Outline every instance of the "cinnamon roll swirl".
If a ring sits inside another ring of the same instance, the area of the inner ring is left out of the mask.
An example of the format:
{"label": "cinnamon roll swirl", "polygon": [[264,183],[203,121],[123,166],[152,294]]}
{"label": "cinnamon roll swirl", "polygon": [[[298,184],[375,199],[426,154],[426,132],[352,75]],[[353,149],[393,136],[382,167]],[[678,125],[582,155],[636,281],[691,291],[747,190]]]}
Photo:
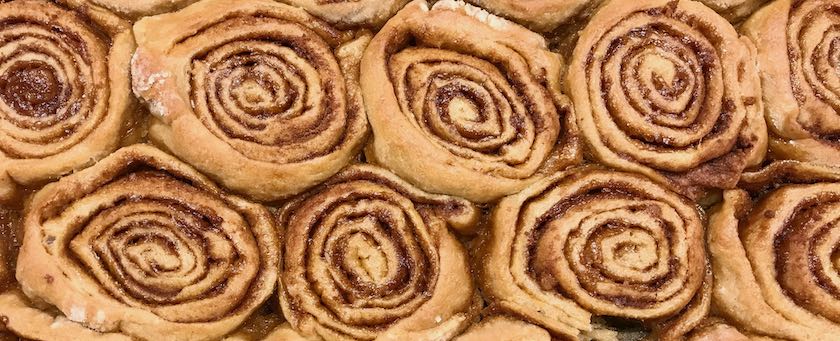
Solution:
{"label": "cinnamon roll swirl", "polygon": [[735,326],[750,334],[788,340],[835,340],[840,333],[840,268],[838,253],[840,246],[840,168],[788,161],[775,162],[761,171],[744,174],[741,186],[759,194],[753,199],[745,191],[733,190],[725,192],[724,201],[711,216],[708,241],[715,278],[714,293],[715,307]]}
{"label": "cinnamon roll swirl", "polygon": [[542,32],[551,31],[579,15],[586,10],[597,7],[603,0],[465,0],[486,9],[495,14],[505,17],[522,24],[534,30]]}
{"label": "cinnamon roll swirl", "polygon": [[129,23],[102,9],[85,7],[82,0],[41,1],[37,0],[17,0],[0,3],[0,200],[12,200],[17,185],[37,185],[88,165],[117,149],[133,118],[134,100],[130,94],[128,73],[130,56],[135,46]]}
{"label": "cinnamon roll swirl", "polygon": [[271,295],[276,284],[279,252],[275,223],[270,212],[264,207],[224,193],[204,176],[176,159],[150,146],[137,145],[121,149],[90,167],[46,186],[33,197],[24,218],[25,233],[17,263],[17,278],[24,293],[35,301],[53,306],[69,320],[100,332],[121,333],[140,339],[204,340],[217,339],[235,329]]}
{"label": "cinnamon roll swirl", "polygon": [[575,49],[569,73],[568,82],[580,129],[594,157],[602,163],[623,170],[641,173],[682,193],[696,199],[710,189],[735,187],[742,171],[747,167],[760,164],[766,151],[767,137],[765,124],[761,114],[760,86],[750,43],[739,37],[732,25],[706,6],[691,0],[649,0],[631,1],[613,0],[604,5],[585,28]]}
{"label": "cinnamon roll swirl", "polygon": [[[584,167],[563,172],[527,188],[518,194],[504,198],[493,211],[491,228],[478,253],[480,282],[485,296],[496,310],[519,317],[544,328],[557,338],[565,340],[578,340],[579,336],[594,336],[592,316],[613,317],[650,322],[676,317],[697,304],[708,307],[708,303],[703,303],[701,287],[706,277],[702,221],[697,207],[675,193],[640,175],[610,171],[594,167]],[[615,331],[612,336],[599,329],[602,338],[616,339]]]}
{"label": "cinnamon roll swirl", "polygon": [[300,9],[268,0],[227,1],[223,0],[205,0],[177,12],[142,19],[134,27],[139,46],[133,61],[133,90],[146,101],[153,116],[150,126],[150,138],[230,189],[264,201],[277,200],[300,192],[322,181],[342,168],[358,155],[368,133],[367,122],[357,83],[359,58],[369,39],[369,35],[337,30]]}
{"label": "cinnamon roll swirl", "polygon": [[279,0],[282,2],[306,9],[309,12],[339,27],[373,26],[378,27],[382,25],[410,0],[293,0]]}
{"label": "cinnamon roll swirl", "polygon": [[448,340],[463,331],[477,314],[480,304],[471,276],[466,250],[448,230],[447,226],[466,233],[476,226],[479,214],[477,208],[465,200],[422,192],[387,171],[368,165],[350,166],[322,185],[307,192],[284,206],[280,215],[284,248],[280,279],[280,295],[283,312],[293,328],[306,337],[332,340]]}
{"label": "cinnamon roll swirl", "polygon": [[764,112],[771,135],[770,149],[775,159],[791,159],[840,166],[840,76],[837,45],[840,40],[838,33],[840,2],[807,0],[801,1],[779,0],[771,3],[755,13],[744,23],[741,29],[746,36],[753,40],[758,48],[758,61],[761,66],[761,79],[763,84]]}
{"label": "cinnamon roll swirl", "polygon": [[362,86],[375,138],[365,152],[370,160],[384,165],[402,177],[430,192],[455,195],[479,202],[488,202],[517,191],[555,171],[578,162],[580,157],[577,133],[566,97],[561,93],[560,76],[563,70],[560,56],[547,50],[546,40],[531,31],[462,2],[450,0],[437,1],[430,9],[426,1],[418,0],[406,6],[374,37],[362,60]]}

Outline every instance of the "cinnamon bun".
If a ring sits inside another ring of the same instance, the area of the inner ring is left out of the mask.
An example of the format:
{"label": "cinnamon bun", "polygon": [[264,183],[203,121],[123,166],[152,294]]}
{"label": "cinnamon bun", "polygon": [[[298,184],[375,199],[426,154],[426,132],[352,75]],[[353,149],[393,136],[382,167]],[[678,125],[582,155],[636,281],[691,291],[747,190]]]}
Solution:
{"label": "cinnamon bun", "polygon": [[743,170],[761,163],[766,151],[767,135],[762,113],[761,89],[751,42],[739,37],[732,25],[708,7],[693,0],[645,0],[635,1],[613,0],[602,6],[585,28],[575,49],[567,82],[581,131],[594,157],[602,163],[623,170],[641,173],[694,199],[702,197],[708,190],[734,188]]}
{"label": "cinnamon bun", "polygon": [[384,26],[374,38],[365,53],[362,64],[362,89],[375,138],[365,151],[369,160],[383,165],[414,184],[430,192],[456,195],[477,202],[488,202],[516,192],[556,171],[579,162],[580,154],[577,132],[567,98],[562,94],[560,79],[564,69],[560,55],[548,51],[545,39],[523,27],[490,14],[479,8],[453,0],[438,1],[433,6],[422,0],[417,0],[409,4]]}
{"label": "cinnamon bun", "polygon": [[[203,175],[175,158],[147,145],[135,145],[121,149],[90,167],[46,186],[34,195],[23,220],[24,237],[17,261],[16,275],[22,290],[32,300],[53,307],[68,320],[102,333],[120,333],[140,339],[215,340],[234,330],[272,294],[276,284],[279,253],[276,226],[271,214],[266,208],[225,193]],[[27,316],[38,314],[22,307],[21,315],[6,316],[13,323],[26,323]],[[22,330],[21,335],[40,332],[36,330]]]}
{"label": "cinnamon bun", "polygon": [[135,46],[129,23],[104,10],[86,6],[82,0],[41,1],[37,0],[18,0],[0,3],[0,200],[14,200],[17,185],[30,186],[39,185],[86,166],[117,149],[135,118],[135,102],[129,90],[129,62]]}
{"label": "cinnamon bun", "polygon": [[369,39],[369,34],[337,30],[301,9],[268,0],[204,0],[177,12],[142,19],[134,27],[139,46],[132,63],[134,92],[146,102],[153,116],[149,129],[151,139],[232,190],[261,201],[272,201],[292,196],[324,180],[352,161],[359,153],[368,134],[367,122],[358,87],[359,59]]}
{"label": "cinnamon bun", "polygon": [[423,192],[384,170],[370,165],[358,165],[347,168],[326,182],[288,203],[281,209],[280,220],[283,227],[283,259],[280,272],[280,296],[283,312],[293,328],[305,337],[328,340],[448,340],[461,333],[476,317],[481,303],[473,283],[466,250],[447,228],[468,232],[475,227],[479,215],[476,207],[466,200]]}

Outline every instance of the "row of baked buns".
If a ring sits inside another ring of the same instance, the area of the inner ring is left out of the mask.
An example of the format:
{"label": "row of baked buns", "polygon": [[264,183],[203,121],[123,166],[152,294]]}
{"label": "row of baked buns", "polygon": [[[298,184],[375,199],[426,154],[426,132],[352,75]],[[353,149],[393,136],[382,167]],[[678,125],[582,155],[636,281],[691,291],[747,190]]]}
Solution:
{"label": "row of baked buns", "polygon": [[[741,1],[715,9],[694,0],[563,1],[568,18],[587,15],[573,49],[559,52],[545,36],[562,25],[527,15],[541,13],[514,1],[473,1],[509,20],[460,1],[329,1],[219,0],[147,2],[139,9],[102,0],[15,0],[0,2],[0,197],[9,203],[26,199],[21,247],[13,256],[0,244],[0,291],[0,328],[33,339],[218,339],[233,334],[268,302],[278,302],[286,322],[268,338],[436,340],[502,338],[615,339],[636,325],[662,340],[729,338],[827,340],[840,333],[840,71],[840,0],[775,0],[755,12],[737,30],[727,19],[741,18],[761,1]],[[485,222],[477,205],[494,206]],[[16,257],[15,277],[2,265]],[[697,204],[716,201],[723,200],[708,212]],[[549,9],[551,1],[528,1]]]}
{"label": "row of baked buns", "polygon": [[[369,161],[383,165],[423,190],[462,197],[480,203],[496,201],[565,168],[582,163],[585,150],[592,160],[621,170],[641,173],[695,200],[715,190],[734,188],[742,171],[762,164],[769,145],[770,157],[840,165],[838,77],[834,45],[834,3],[822,1],[776,1],[758,11],[741,26],[742,37],[728,21],[698,1],[610,1],[599,7],[581,33],[567,66],[543,36],[471,5],[451,0],[430,4],[418,0],[406,5],[374,35],[368,28],[340,28],[301,9],[270,0],[202,1],[172,13],[140,19],[134,26],[102,9],[70,1],[62,5],[36,0],[3,3],[4,39],[0,149],[0,198],[14,199],[17,186],[35,186],[91,164],[124,143],[141,141],[145,135],[230,190],[263,203],[286,199],[324,181],[363,152]],[[143,117],[129,88],[140,98],[152,115]],[[57,19],[64,30],[51,29]]]}
{"label": "row of baked buns", "polygon": [[618,340],[629,333],[614,323],[650,331],[650,340],[729,340],[740,339],[831,340],[840,333],[838,263],[840,239],[840,168],[784,160],[743,176],[738,189],[725,191],[723,201],[705,215],[700,207],[643,175],[614,171],[593,164],[556,173],[497,203],[470,252],[457,237],[477,233],[481,210],[465,199],[426,193],[378,166],[359,164],[345,168],[321,184],[283,204],[276,212],[225,192],[192,167],[149,145],[140,144],[120,149],[93,166],[48,185],[34,195],[23,218],[24,236],[17,259],[17,284],[0,295],[3,327],[18,335],[38,340],[73,339],[214,340],[227,336],[234,341],[240,326],[266,302],[278,302],[285,322],[267,330],[266,340],[313,339],[336,340]]}

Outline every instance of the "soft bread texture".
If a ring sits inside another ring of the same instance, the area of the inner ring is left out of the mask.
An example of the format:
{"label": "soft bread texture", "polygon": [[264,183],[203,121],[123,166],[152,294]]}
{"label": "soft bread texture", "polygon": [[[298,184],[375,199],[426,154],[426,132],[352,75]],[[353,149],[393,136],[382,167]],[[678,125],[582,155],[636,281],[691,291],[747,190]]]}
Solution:
{"label": "soft bread texture", "polygon": [[502,317],[496,316],[483,319],[481,322],[474,325],[462,335],[456,338],[455,341],[481,341],[486,340],[509,341],[529,340],[532,341],[551,341],[551,336],[546,330],[532,324],[507,317]]}
{"label": "soft bread texture", "polygon": [[205,0],[177,12],[143,19],[133,27],[140,43],[132,65],[134,92],[146,102],[153,116],[149,128],[150,138],[205,173],[227,188],[259,201],[272,201],[290,197],[324,180],[352,161],[359,153],[368,135],[368,126],[357,83],[361,54],[369,40],[369,35],[337,30],[301,9],[268,0],[227,1],[223,0]]}
{"label": "soft bread texture", "polygon": [[836,14],[840,4],[836,1],[803,1],[777,0],[754,13],[741,27],[743,34],[754,42],[758,49],[758,62],[761,67],[761,79],[763,86],[764,113],[770,133],[770,148],[772,156],[777,159],[791,159],[840,166],[840,94],[840,86],[831,41],[835,33],[833,28],[840,20]]}
{"label": "soft bread texture", "polygon": [[840,227],[837,223],[840,212],[840,168],[790,161],[775,162],[760,171],[745,174],[740,187],[762,194],[754,201],[745,190],[733,190],[725,192],[723,201],[710,217],[708,244],[715,277],[714,296],[716,307],[732,324],[747,333],[770,338],[794,340],[834,340],[840,333],[840,317],[837,313],[840,303],[838,273],[835,253]]}
{"label": "soft bread texture", "polygon": [[840,21],[839,0],[0,0],[0,341],[12,340],[433,341],[835,341],[840,333]]}
{"label": "soft bread texture", "polygon": [[[272,294],[277,279],[278,259],[278,238],[274,219],[266,208],[223,192],[207,178],[175,158],[148,145],[133,145],[119,150],[91,167],[46,186],[35,194],[24,218],[24,237],[17,263],[17,278],[24,293],[32,299],[54,307],[70,320],[96,331],[121,333],[141,339],[208,340],[217,339],[234,330]],[[38,332],[24,330],[22,334],[27,335]],[[20,313],[31,314],[31,310],[22,309]]]}
{"label": "soft bread texture", "polygon": [[87,0],[93,4],[105,8],[115,13],[128,19],[137,19],[144,16],[154,15],[177,10],[197,1],[198,0]]}
{"label": "soft bread texture", "polygon": [[738,22],[742,20],[753,13],[759,8],[769,1],[767,0],[698,0],[702,3],[719,13],[732,22]]}
{"label": "soft bread texture", "polygon": [[279,1],[302,8],[315,15],[339,27],[347,28],[354,27],[378,27],[382,25],[410,0],[334,0],[330,1],[316,0],[279,0]]}
{"label": "soft bread texture", "polygon": [[389,169],[427,191],[459,196],[477,202],[489,202],[516,192],[551,173],[580,162],[581,154],[576,128],[567,98],[562,94],[559,76],[563,73],[562,57],[549,51],[543,38],[523,27],[462,2],[448,0],[436,2],[432,8],[426,1],[418,0],[409,4],[384,26],[373,39],[362,60],[362,89],[375,138],[365,151],[368,159]]}
{"label": "soft bread texture", "polygon": [[476,317],[481,304],[473,282],[466,251],[448,228],[468,232],[475,228],[479,217],[477,208],[466,200],[423,192],[381,168],[368,165],[355,165],[347,168],[326,182],[285,205],[280,214],[284,245],[280,281],[280,298],[284,314],[296,331],[309,338],[331,340],[448,340],[461,333]]}
{"label": "soft bread texture", "polygon": [[135,46],[129,23],[102,9],[85,7],[84,1],[48,1],[22,0],[0,3],[0,18],[16,18],[18,24],[0,26],[0,63],[3,67],[0,71],[0,201],[20,200],[15,196],[18,186],[37,186],[78,169],[86,167],[117,149],[135,119],[136,101],[130,93],[129,62]]}
{"label": "soft bread texture", "polygon": [[3,309],[2,314],[5,318],[3,327],[18,336],[36,340],[57,340],[70,338],[97,341],[131,341],[130,337],[117,333],[99,333],[75,322],[69,320],[63,316],[56,316],[33,306],[23,293],[18,290],[8,290],[0,294],[0,305]]}
{"label": "soft bread texture", "polygon": [[[672,326],[685,333],[708,313],[708,294],[702,288],[706,278],[706,257],[703,246],[703,225],[698,208],[677,194],[640,175],[610,171],[593,166],[561,172],[499,202],[493,211],[489,233],[481,245],[477,257],[480,261],[479,275],[482,292],[495,310],[516,316],[546,329],[554,336],[563,340],[577,340],[599,332],[592,322],[592,316],[610,316],[647,321],[689,314],[686,318],[678,317]],[[601,336],[615,341],[616,334]],[[697,306],[699,313],[694,313],[689,306]]]}
{"label": "soft bread texture", "polygon": [[597,7],[603,0],[465,0],[468,2],[474,4],[500,16],[508,18],[532,29],[541,32],[545,32],[553,30],[561,25],[570,21],[578,16],[585,14],[585,10]]}
{"label": "soft bread texture", "polygon": [[603,164],[623,170],[641,173],[694,199],[704,196],[708,190],[734,188],[742,171],[760,164],[766,152],[767,136],[760,98],[761,89],[752,44],[739,36],[730,23],[709,8],[695,1],[644,0],[638,1],[613,0],[603,5],[584,29],[575,48],[566,85],[574,103],[579,127],[595,159]]}

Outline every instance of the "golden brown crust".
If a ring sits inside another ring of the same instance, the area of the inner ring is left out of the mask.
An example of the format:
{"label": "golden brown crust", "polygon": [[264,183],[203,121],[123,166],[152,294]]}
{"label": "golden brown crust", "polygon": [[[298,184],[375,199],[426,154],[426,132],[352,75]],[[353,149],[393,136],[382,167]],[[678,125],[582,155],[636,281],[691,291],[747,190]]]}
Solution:
{"label": "golden brown crust", "polygon": [[261,201],[271,201],[291,196],[322,181],[342,168],[358,155],[368,134],[367,122],[357,83],[359,58],[369,39],[368,35],[337,30],[300,9],[268,0],[227,1],[223,0],[205,0],[178,12],[141,19],[135,26],[139,47],[133,61],[134,91],[146,101],[153,116],[150,126],[150,138],[230,189]]}
{"label": "golden brown crust", "polygon": [[126,18],[131,19],[137,19],[144,16],[154,15],[174,11],[184,7],[199,0],[85,0],[97,6],[105,8]]}
{"label": "golden brown crust", "polygon": [[59,340],[73,338],[81,340],[104,341],[131,341],[130,337],[117,333],[99,333],[87,328],[60,315],[54,315],[37,308],[18,290],[11,290],[0,293],[0,331],[7,329],[18,337],[35,340]]}
{"label": "golden brown crust", "polygon": [[698,0],[714,10],[732,22],[737,22],[742,20],[751,14],[760,7],[770,0]]}
{"label": "golden brown crust", "polygon": [[466,200],[424,193],[383,169],[367,165],[358,165],[347,168],[326,182],[284,206],[280,215],[284,248],[281,271],[280,296],[284,314],[293,327],[306,337],[330,340],[449,340],[465,329],[478,312],[479,304],[469,268],[466,251],[457,239],[448,231],[447,226],[466,231],[474,227],[478,219],[478,209]]}
{"label": "golden brown crust", "polygon": [[652,328],[652,333],[648,336],[647,340],[671,341],[679,341],[689,339],[689,335],[693,335],[706,321],[709,315],[712,302],[713,278],[711,267],[707,265],[706,274],[704,278],[702,287],[698,290],[690,303],[679,313],[673,317],[656,322]]}
{"label": "golden brown crust", "polygon": [[142,339],[204,340],[218,338],[235,329],[273,292],[277,277],[278,245],[274,220],[267,208],[224,193],[204,176],[175,158],[147,145],[137,145],[121,149],[90,167],[46,186],[34,196],[24,218],[25,235],[17,262],[17,277],[26,296],[56,307],[68,319],[100,332],[120,332]]}
{"label": "golden brown crust", "polygon": [[431,9],[426,1],[418,0],[406,6],[378,33],[365,53],[362,65],[362,86],[375,138],[366,150],[369,160],[379,163],[427,191],[460,196],[476,202],[488,202],[515,192],[553,172],[580,161],[580,150],[573,118],[560,87],[560,79],[563,69],[560,56],[548,51],[544,38],[520,26],[490,14],[474,6],[451,0],[438,1]]}
{"label": "golden brown crust", "polygon": [[298,333],[294,331],[289,323],[285,323],[281,326],[276,329],[261,341],[311,341],[303,337]]}
{"label": "golden brown crust", "polygon": [[739,332],[736,328],[722,323],[710,323],[712,324],[705,325],[697,329],[687,341],[751,341],[748,337]]}
{"label": "golden brown crust", "polygon": [[755,13],[742,26],[741,31],[758,46],[758,61],[762,68],[761,76],[766,119],[772,137],[770,145],[772,154],[776,159],[791,159],[840,166],[840,97],[837,92],[840,88],[833,48],[834,26],[840,21],[835,14],[840,7],[839,2],[807,0],[803,1],[776,0]]}
{"label": "golden brown crust", "polygon": [[556,337],[576,340],[578,335],[592,331],[591,315],[618,317],[645,321],[672,317],[680,313],[699,292],[705,276],[701,218],[696,207],[678,195],[639,175],[608,171],[593,166],[563,172],[527,188],[520,193],[503,199],[493,211],[491,230],[477,257],[482,260],[479,276],[485,297],[498,309],[523,318],[548,330]]}
{"label": "golden brown crust", "polygon": [[410,0],[297,0],[279,0],[279,1],[305,9],[309,12],[339,27],[346,28],[364,26],[378,27],[382,25]]}
{"label": "golden brown crust", "polygon": [[503,316],[491,316],[474,325],[462,335],[454,339],[454,341],[482,341],[486,340],[505,341],[518,341],[522,340],[535,341],[551,341],[551,335],[544,329],[532,324],[512,318]]}
{"label": "golden brown crust", "polygon": [[695,1],[646,0],[636,1],[614,0],[602,6],[585,28],[575,49],[567,82],[577,115],[578,125],[595,158],[604,164],[624,170],[642,173],[651,178],[695,199],[701,197],[707,189],[734,188],[742,171],[747,167],[760,164],[766,151],[767,140],[765,123],[761,116],[760,86],[751,44],[738,36],[731,24],[707,7]]}
{"label": "golden brown crust", "polygon": [[536,31],[544,32],[553,30],[579,15],[587,9],[594,8],[604,0],[466,0],[467,2],[472,3],[500,16],[505,17],[522,24]]}
{"label": "golden brown crust", "polygon": [[715,276],[714,295],[716,309],[739,329],[761,336],[794,340],[833,340],[840,334],[840,297],[836,253],[840,204],[840,169],[787,161],[771,165],[762,171],[744,176],[747,187],[772,189],[759,196],[754,208],[750,196],[740,189],[725,192],[724,201],[711,215],[708,233],[708,242]]}
{"label": "golden brown crust", "polygon": [[0,75],[0,200],[12,200],[18,184],[29,186],[37,185],[88,165],[117,149],[124,134],[132,121],[136,102],[130,94],[128,73],[129,61],[135,45],[128,23],[101,9],[85,7],[81,0],[55,1],[18,0],[0,3]]}

